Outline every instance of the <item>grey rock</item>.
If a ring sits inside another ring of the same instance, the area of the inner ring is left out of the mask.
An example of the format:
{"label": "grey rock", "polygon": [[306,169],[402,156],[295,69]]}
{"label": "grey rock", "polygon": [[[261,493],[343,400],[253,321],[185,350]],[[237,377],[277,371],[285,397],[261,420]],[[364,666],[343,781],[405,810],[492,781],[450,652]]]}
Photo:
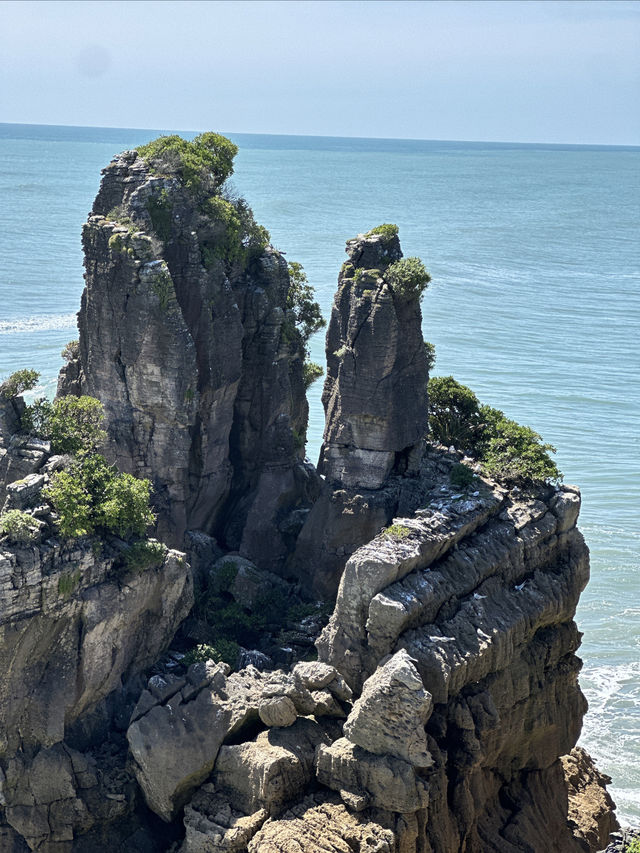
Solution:
{"label": "grey rock", "polygon": [[291,700],[286,696],[272,697],[261,701],[258,707],[258,713],[261,721],[268,727],[287,727],[294,724],[298,716],[295,706]]}
{"label": "grey rock", "polygon": [[359,811],[361,807],[360,797],[366,797],[368,805],[376,808],[405,814],[427,808],[429,801],[427,784],[417,776],[413,766],[402,760],[389,755],[374,755],[342,737],[329,746],[319,746],[316,759],[316,775],[320,783],[338,792],[344,791],[356,797],[355,801],[347,796],[345,804],[356,803]]}
{"label": "grey rock", "polygon": [[402,453],[413,465],[417,461],[427,427],[427,364],[422,335],[419,297],[401,298],[383,278],[388,265],[402,256],[398,239],[377,235],[367,238],[362,236],[346,244],[350,260],[341,271],[327,336],[327,373],[323,394],[326,423],[319,471],[346,488],[378,489],[385,483],[396,463],[396,454]]}
{"label": "grey rock", "polygon": [[233,807],[249,815],[263,808],[271,814],[277,813],[288,802],[300,796],[313,777],[313,765],[315,750],[321,744],[330,742],[327,734],[318,723],[308,719],[300,719],[290,728],[274,728],[259,734],[255,740],[237,745],[223,746],[220,751],[212,778],[216,791],[224,793]]}
{"label": "grey rock", "polygon": [[344,733],[351,742],[372,753],[380,755],[393,755],[421,768],[432,767],[433,761],[427,747],[425,724],[431,712],[432,703],[430,694],[426,692],[419,674],[406,651],[400,650],[365,682],[361,696],[357,699],[344,727]]}

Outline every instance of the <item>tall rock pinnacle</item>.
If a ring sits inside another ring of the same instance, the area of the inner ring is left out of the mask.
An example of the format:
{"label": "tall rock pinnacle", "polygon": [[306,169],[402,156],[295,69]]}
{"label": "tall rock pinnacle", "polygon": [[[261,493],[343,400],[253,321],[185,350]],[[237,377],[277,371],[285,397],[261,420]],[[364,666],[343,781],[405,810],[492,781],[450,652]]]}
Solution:
{"label": "tall rock pinnacle", "polygon": [[327,375],[323,395],[326,418],[320,470],[329,480],[350,488],[379,489],[392,473],[409,471],[415,466],[427,427],[427,391],[428,369],[421,329],[420,293],[430,279],[417,259],[403,259],[395,226],[382,226],[347,243],[348,260],[342,267],[327,336]]}
{"label": "tall rock pinnacle", "polygon": [[109,438],[108,455],[122,469],[151,479],[154,485],[159,535],[178,546],[186,529],[198,529],[216,537],[222,546],[259,560],[265,568],[277,568],[289,546],[280,530],[288,514],[301,506],[309,479],[302,457],[307,416],[302,369],[304,347],[287,304],[289,276],[286,260],[268,244],[269,234],[255,222],[247,203],[226,193],[223,182],[231,172],[235,145],[217,134],[203,134],[190,143],[177,137],[162,137],[144,148],[117,156],[103,172],[101,187],[83,232],[86,284],[79,316],[80,343],[78,360],[69,366],[59,385],[62,393],[88,393],[103,402]]}

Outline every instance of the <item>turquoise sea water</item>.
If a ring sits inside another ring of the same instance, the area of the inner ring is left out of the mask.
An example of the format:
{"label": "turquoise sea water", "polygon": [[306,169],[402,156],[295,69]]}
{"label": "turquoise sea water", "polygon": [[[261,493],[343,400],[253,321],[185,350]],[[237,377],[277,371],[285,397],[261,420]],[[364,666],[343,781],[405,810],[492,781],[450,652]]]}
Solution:
{"label": "turquoise sea water", "polygon": [[[271,233],[273,244],[303,264],[328,317],[346,239],[385,221],[399,224],[404,254],[421,256],[434,278],[423,303],[425,337],[437,346],[436,374],[451,374],[474,389],[480,398],[537,430],[558,448],[558,461],[567,481],[582,486],[581,526],[591,550],[592,579],[581,600],[577,618],[583,634],[581,684],[590,704],[581,741],[611,777],[621,820],[640,824],[640,291],[640,149],[271,136],[229,134],[240,146],[233,182]],[[44,391],[53,391],[63,345],[76,336],[75,317],[83,284],[79,232],[99,185],[99,173],[115,153],[153,138],[158,131],[0,125],[0,379],[23,365],[41,370]],[[317,459],[323,422],[319,382],[311,390],[309,457]],[[324,361],[322,335],[313,340],[312,357]]]}

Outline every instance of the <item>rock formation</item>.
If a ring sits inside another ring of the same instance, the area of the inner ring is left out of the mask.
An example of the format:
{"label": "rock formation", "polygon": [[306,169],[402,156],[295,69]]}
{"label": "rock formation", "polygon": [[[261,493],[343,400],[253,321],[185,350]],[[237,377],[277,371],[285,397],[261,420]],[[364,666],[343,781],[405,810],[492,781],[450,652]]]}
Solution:
{"label": "rock formation", "polygon": [[398,236],[374,233],[347,242],[348,260],[341,271],[327,336],[327,374],[323,395],[326,423],[319,470],[331,481],[339,483],[345,488],[379,489],[394,471],[416,470],[427,428],[427,363],[421,328],[420,296],[416,289],[407,293],[392,286],[384,277],[388,266],[402,257]]}
{"label": "rock formation", "polygon": [[201,530],[217,538],[227,550],[237,550],[268,568],[279,568],[286,554],[288,530],[297,523],[286,516],[309,503],[313,475],[301,458],[307,415],[302,375],[303,352],[287,303],[289,276],[285,259],[265,243],[244,202],[222,199],[216,179],[207,176],[197,190],[185,180],[170,157],[149,160],[127,151],[104,169],[100,190],[83,231],[86,285],[78,320],[80,335],[79,355],[64,371],[58,391],[88,394],[101,400],[105,409],[111,459],[122,469],[153,480],[160,537],[181,548],[186,529]]}
{"label": "rock formation", "polygon": [[429,475],[422,470],[424,442],[427,426],[427,362],[421,328],[420,288],[392,286],[389,269],[403,257],[398,237],[391,225],[391,231],[377,230],[347,241],[348,260],[340,273],[326,341],[327,373],[323,394],[326,422],[318,470],[327,478],[323,493],[315,503],[299,537],[292,564],[307,573],[311,567],[315,594],[334,597],[347,558],[361,545],[373,538],[397,513],[407,513],[418,507]]}
{"label": "rock formation", "polygon": [[[128,853],[290,853],[596,853],[616,824],[605,784],[584,753],[574,751],[586,705],[578,684],[580,635],[572,618],[589,573],[588,550],[576,525],[581,499],[575,486],[510,488],[479,474],[463,489],[451,483],[463,454],[425,442],[427,368],[420,327],[419,292],[400,286],[391,271],[402,257],[397,236],[389,225],[349,242],[327,338],[326,425],[319,477],[296,446],[306,424],[301,347],[287,304],[288,274],[284,258],[261,242],[243,203],[225,198],[215,173],[199,189],[175,161],[127,152],[108,166],[84,235],[87,286],[81,303],[79,352],[62,373],[59,392],[96,394],[106,407],[110,454],[123,468],[154,479],[162,534],[187,545],[193,569],[182,552],[166,549],[151,566],[133,568],[125,558],[130,545],[114,536],[61,540],[43,488],[69,461],[20,429],[21,400],[0,398],[0,496],[3,508],[26,511],[35,532],[29,542],[0,539],[0,849],[9,853]],[[296,660],[295,644],[282,643],[283,668],[258,651],[234,673],[226,663],[184,657],[190,638],[176,634],[194,604],[194,573],[200,593],[213,585],[218,616],[284,608],[294,576],[308,592],[337,595],[331,618],[316,642],[319,660]]]}

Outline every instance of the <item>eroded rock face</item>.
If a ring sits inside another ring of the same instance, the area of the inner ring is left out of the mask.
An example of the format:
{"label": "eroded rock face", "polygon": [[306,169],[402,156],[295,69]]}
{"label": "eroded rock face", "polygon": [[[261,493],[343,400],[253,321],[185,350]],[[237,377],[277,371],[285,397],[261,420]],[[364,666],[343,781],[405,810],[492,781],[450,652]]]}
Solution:
{"label": "eroded rock face", "polygon": [[398,466],[415,471],[427,426],[427,364],[422,335],[420,302],[418,293],[407,296],[393,289],[382,277],[389,264],[403,257],[398,238],[375,234],[347,242],[348,261],[341,271],[327,336],[327,373],[323,395],[326,423],[319,470],[330,480],[348,488],[378,489]]}
{"label": "eroded rock face", "polygon": [[[375,763],[371,744],[385,742],[387,760],[398,755],[391,737],[393,722],[360,736],[354,723],[375,684],[386,682],[385,671],[402,651],[415,667],[427,696],[426,743],[433,762],[426,776],[417,769],[429,802],[425,834],[432,851],[533,850],[576,851],[589,849],[574,834],[567,818],[567,794],[559,758],[576,744],[586,703],[577,684],[579,636],[573,618],[578,598],[588,579],[588,549],[575,525],[580,495],[574,487],[550,490],[526,501],[486,482],[472,495],[443,495],[411,519],[396,519],[394,535],[386,535],[357,551],[346,565],[333,616],[318,643],[320,657],[340,670],[356,693],[362,692],[345,726],[345,734],[363,746],[344,740],[319,750],[318,777],[334,789],[367,794],[360,807],[372,803],[385,808],[373,784]],[[401,695],[397,686],[384,696]],[[396,778],[411,779],[406,770]],[[386,655],[396,654],[383,666]]]}
{"label": "eroded rock face", "polygon": [[[83,233],[86,284],[79,316],[80,354],[63,372],[58,391],[89,394],[104,403],[110,456],[122,470],[152,479],[159,516],[158,536],[180,547],[186,529],[199,529],[269,569],[278,568],[287,554],[288,514],[308,502],[314,474],[304,466],[293,431],[304,438],[307,410],[302,379],[303,351],[286,307],[289,278],[286,260],[269,246],[239,261],[240,237],[231,233],[204,196],[197,195],[168,164],[166,174],[160,174],[134,152],[124,152],[105,169],[100,190]],[[224,204],[212,186],[213,200]]]}

